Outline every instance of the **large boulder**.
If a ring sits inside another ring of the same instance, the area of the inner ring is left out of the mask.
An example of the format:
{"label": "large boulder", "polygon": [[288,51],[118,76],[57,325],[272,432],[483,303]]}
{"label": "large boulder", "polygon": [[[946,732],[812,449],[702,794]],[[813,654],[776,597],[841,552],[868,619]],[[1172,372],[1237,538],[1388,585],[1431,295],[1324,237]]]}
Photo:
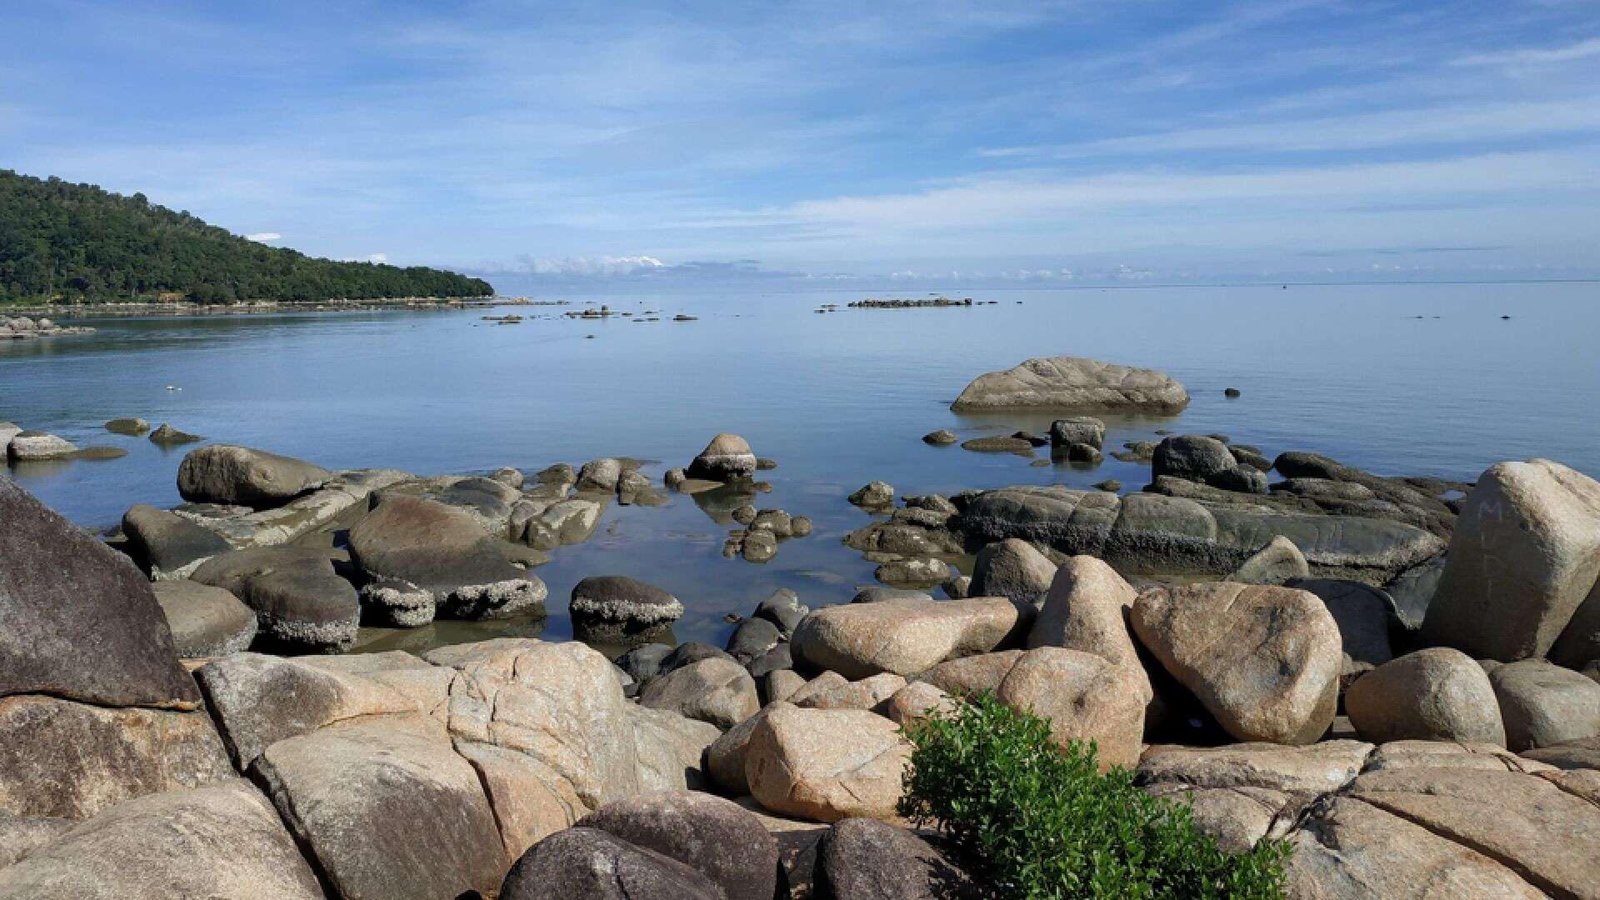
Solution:
{"label": "large boulder", "polygon": [[640,703],[646,707],[671,710],[687,717],[713,724],[721,728],[730,728],[755,714],[760,707],[755,682],[743,666],[731,659],[713,657],[688,664],[650,682],[640,693]]}
{"label": "large boulder", "polygon": [[152,586],[172,635],[178,656],[190,658],[222,656],[247,649],[257,634],[258,626],[256,613],[228,591],[189,580],[157,582]]}
{"label": "large boulder", "polygon": [[132,507],[123,515],[122,526],[131,554],[145,569],[153,580],[160,581],[186,578],[205,560],[233,549],[222,537],[172,512],[141,504]]}
{"label": "large boulder", "polygon": [[726,482],[749,477],[756,471],[757,460],[748,442],[737,434],[721,433],[714,437],[687,467],[688,478],[720,482]]}
{"label": "large boulder", "polygon": [[1155,448],[1152,464],[1153,477],[1169,476],[1192,481],[1205,482],[1234,468],[1237,462],[1224,443],[1208,436],[1194,435],[1173,435],[1163,439]]}
{"label": "large boulder", "polygon": [[[183,712],[139,707],[109,707],[35,694],[0,697],[0,789],[0,819],[7,814],[28,818],[84,819],[127,799],[170,790],[200,786],[234,776],[222,743],[204,711]],[[165,660],[176,666],[175,656]]]}
{"label": "large boulder", "polygon": [[902,780],[911,752],[894,722],[869,711],[802,709],[784,704],[772,708],[753,729],[746,752],[746,776],[752,795],[766,810],[825,823],[856,816],[885,819],[893,816],[902,791]]}
{"label": "large boulder", "polygon": [[1579,673],[1544,661],[1529,659],[1494,667],[1488,674],[1505,726],[1506,747],[1519,752],[1590,738],[1600,733],[1600,685]]}
{"label": "large boulder", "polygon": [[199,583],[221,588],[235,595],[255,612],[259,626],[259,637],[285,650],[304,652],[344,651],[355,643],[360,617],[359,601],[354,587],[336,573],[328,552],[314,548],[284,546],[236,550],[213,557],[195,570],[191,578]]}
{"label": "large boulder", "polygon": [[308,462],[242,446],[215,444],[192,451],[182,461],[178,474],[178,487],[181,497],[190,502],[245,505],[257,509],[278,506],[333,478],[332,472]]}
{"label": "large boulder", "polygon": [[247,781],[233,777],[205,787],[173,790],[125,801],[55,837],[7,868],[0,859],[0,898],[38,900],[123,900],[127,898],[171,898],[175,900],[210,900],[223,897],[244,900],[313,900],[325,896],[314,875],[270,803]]}
{"label": "large boulder", "polygon": [[344,898],[419,898],[457,897],[469,891],[493,894],[508,864],[495,819],[476,771],[453,748],[444,728],[426,716],[361,717],[271,744],[256,764],[258,774],[294,834],[314,855],[336,892]]}
{"label": "large boulder", "polygon": [[914,833],[878,820],[863,818],[849,818],[835,823],[822,837],[817,850],[816,872],[816,890],[819,896],[853,900],[943,900],[977,895],[964,872],[936,848]]}
{"label": "large boulder", "polygon": [[659,587],[625,576],[590,576],[579,581],[572,589],[569,608],[575,636],[581,640],[604,643],[631,644],[646,642],[664,634],[684,613],[684,606],[676,597]]}
{"label": "large boulder", "polygon": [[1506,737],[1499,706],[1489,678],[1475,661],[1459,651],[1447,648],[1429,648],[1401,657],[1372,669],[1355,680],[1345,692],[1345,709],[1358,734],[1370,741],[1424,740],[1487,743],[1505,747]]}
{"label": "large boulder", "polygon": [[1240,740],[1300,744],[1316,741],[1330,726],[1335,712],[1341,663],[1341,644],[1338,628],[1322,601],[1312,593],[1274,586],[1250,586],[1224,582],[1152,589],[1140,595],[1133,608],[1131,622],[1142,644],[1160,661],[1164,668],[1195,695],[1227,732]]}
{"label": "large boulder", "polygon": [[850,679],[861,679],[884,671],[906,676],[913,675],[947,659],[992,651],[1031,624],[1033,607],[1004,598],[985,597],[943,602],[911,597],[829,607],[813,611],[798,625],[791,644],[796,663],[818,670],[833,670]]}
{"label": "large boulder", "polygon": [[577,827],[601,830],[632,844],[674,859],[710,878],[728,900],[771,900],[774,894],[779,847],[756,816],[728,800],[701,793],[672,791],[648,793],[610,803],[581,820]]}
{"label": "large boulder", "polygon": [[1281,535],[1274,537],[1260,550],[1249,558],[1229,576],[1228,581],[1253,584],[1281,584],[1296,579],[1308,578],[1310,573],[1308,561],[1293,542]]}
{"label": "large boulder", "polygon": [[498,889],[499,900],[568,900],[575,897],[590,900],[723,900],[724,896],[718,885],[707,876],[663,854],[636,845],[599,829],[583,827],[564,830],[545,838],[518,859]]}
{"label": "large boulder", "polygon": [[[989,543],[1013,536],[1067,555],[1091,555],[1150,574],[1174,574],[1186,581],[1197,577],[1226,578],[1276,536],[1286,537],[1302,551],[1312,572],[1323,577],[1353,578],[1378,585],[1440,553],[1445,545],[1439,537],[1411,524],[1361,516],[1281,511],[1250,502],[1221,503],[1143,492],[1122,497],[1103,491],[1081,491],[1059,486],[1012,486],[971,495],[954,523],[968,543]],[[904,540],[936,534],[919,528],[917,535],[904,535]]]}
{"label": "large boulder", "polygon": [[1016,709],[1036,714],[1049,722],[1053,741],[1064,748],[1073,742],[1094,743],[1098,749],[1098,761],[1102,770],[1136,765],[1140,755],[1148,687],[1129,666],[1120,665],[1095,654],[1055,647],[1039,647],[1024,654],[1009,671],[996,694],[999,700]]}
{"label": "large boulder", "polygon": [[1486,470],[1464,502],[1451,543],[1445,568],[1423,624],[1422,635],[1430,643],[1455,647],[1474,656],[1509,661],[1547,654],[1600,577],[1600,483],[1559,463],[1537,459],[1526,462],[1502,462]]}
{"label": "large boulder", "polygon": [[412,585],[432,595],[436,612],[449,617],[479,619],[542,612],[547,590],[541,580],[508,561],[501,542],[488,535],[472,515],[456,507],[418,497],[381,495],[378,504],[348,532],[351,560],[369,585]]}
{"label": "large boulder", "polygon": [[1011,369],[983,374],[967,386],[952,405],[953,410],[1010,409],[1031,408],[1083,410],[1124,410],[1162,414],[1179,412],[1189,403],[1189,395],[1180,383],[1160,371],[1135,368],[1078,357],[1032,358]]}
{"label": "large boulder", "polygon": [[1055,576],[1057,566],[1032,545],[1019,539],[1009,538],[986,546],[978,552],[974,565],[969,594],[973,596],[1004,596],[1020,603],[1039,605]]}
{"label": "large boulder", "polygon": [[11,481],[0,478],[0,597],[0,696],[40,693],[101,706],[141,706],[169,709],[193,709],[200,698],[192,682],[178,664],[173,640],[148,581],[129,560],[57,515]]}
{"label": "large boulder", "polygon": [[1128,631],[1127,615],[1138,596],[1137,591],[1106,563],[1092,556],[1073,556],[1060,566],[1027,639],[1028,648],[1052,646],[1092,653],[1131,670],[1136,680],[1142,681],[1141,692],[1148,701],[1152,693],[1148,678]]}
{"label": "large boulder", "polygon": [[1343,659],[1341,674],[1346,679],[1394,659],[1390,633],[1397,618],[1393,600],[1382,590],[1363,583],[1349,580],[1297,578],[1286,582],[1286,586],[1315,594],[1323,601],[1340,630]]}

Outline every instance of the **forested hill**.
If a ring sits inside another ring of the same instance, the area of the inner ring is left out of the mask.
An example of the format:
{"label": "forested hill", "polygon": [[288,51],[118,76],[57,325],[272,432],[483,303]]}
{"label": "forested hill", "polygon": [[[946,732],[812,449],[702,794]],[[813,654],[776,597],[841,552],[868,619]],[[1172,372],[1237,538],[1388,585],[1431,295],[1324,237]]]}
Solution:
{"label": "forested hill", "polygon": [[311,302],[340,299],[359,300],[410,297],[470,297],[491,295],[494,289],[483,280],[435,269],[319,259],[288,249],[267,247],[211,225],[191,215],[152,204],[140,193],[128,198],[91,185],[39,179],[0,169],[0,302],[19,301],[99,302],[117,300],[185,299],[207,303],[247,301]]}

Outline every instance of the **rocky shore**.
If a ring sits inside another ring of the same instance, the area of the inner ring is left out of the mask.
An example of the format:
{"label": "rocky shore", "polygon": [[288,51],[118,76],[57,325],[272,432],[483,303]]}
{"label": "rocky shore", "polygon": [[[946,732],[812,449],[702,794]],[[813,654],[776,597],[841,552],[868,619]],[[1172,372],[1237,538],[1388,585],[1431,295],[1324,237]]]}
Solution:
{"label": "rocky shore", "polygon": [[40,338],[92,334],[95,328],[81,326],[62,326],[45,317],[31,318],[27,316],[5,317],[0,315],[0,340],[32,340]]}
{"label": "rocky shore", "polygon": [[[906,898],[1005,895],[972,879],[942,836],[897,817],[912,749],[900,727],[984,693],[1044,719],[1056,744],[1093,740],[1103,765],[1127,768],[1144,792],[1191,805],[1195,822],[1227,851],[1282,840],[1289,897],[1600,897],[1600,483],[1550,460],[1497,463],[1472,484],[1380,477],[1307,452],[1267,457],[1216,436],[1170,435],[1150,449],[1150,484],[1130,494],[1023,485],[949,495],[903,495],[881,480],[841,498],[876,517],[845,540],[877,565],[883,586],[811,598],[780,590],[748,611],[724,646],[660,642],[684,604],[658,586],[597,571],[568,600],[578,642],[504,638],[411,653],[346,654],[362,625],[539,615],[550,598],[536,566],[593,533],[606,503],[653,504],[678,491],[730,526],[729,552],[756,563],[811,529],[806,517],[754,505],[764,460],[739,436],[723,433],[657,484],[624,457],[484,475],[423,477],[391,470],[336,471],[252,448],[208,443],[184,457],[177,509],[134,506],[109,544],[75,528],[7,480],[0,487],[0,897]],[[1035,367],[1097,397],[1123,388],[1169,405],[1183,386],[1101,364]],[[1106,430],[1081,401],[1043,439],[1055,454],[1100,452]]]}

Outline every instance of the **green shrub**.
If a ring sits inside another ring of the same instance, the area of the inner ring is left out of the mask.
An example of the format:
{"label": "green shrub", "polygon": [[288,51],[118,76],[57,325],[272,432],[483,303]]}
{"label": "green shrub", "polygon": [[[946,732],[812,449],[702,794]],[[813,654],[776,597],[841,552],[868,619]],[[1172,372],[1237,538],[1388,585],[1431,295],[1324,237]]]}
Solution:
{"label": "green shrub", "polygon": [[935,825],[950,839],[969,871],[992,887],[995,896],[1009,898],[1274,898],[1283,896],[1282,864],[1288,849],[1283,843],[1263,841],[1247,854],[1228,854],[1197,828],[1188,805],[1149,796],[1133,784],[1132,774],[1123,768],[1099,774],[1095,746],[1074,743],[1064,751],[1052,742],[1046,720],[1013,710],[987,695],[978,695],[949,712],[909,726],[905,731],[914,748],[900,812],[923,825]]}

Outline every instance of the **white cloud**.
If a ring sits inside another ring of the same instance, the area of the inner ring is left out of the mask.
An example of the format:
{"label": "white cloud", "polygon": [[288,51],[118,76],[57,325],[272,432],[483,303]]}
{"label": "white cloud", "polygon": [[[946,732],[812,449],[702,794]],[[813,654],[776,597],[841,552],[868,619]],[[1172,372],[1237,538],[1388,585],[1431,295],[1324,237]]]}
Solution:
{"label": "white cloud", "polygon": [[521,258],[515,269],[538,275],[568,275],[591,276],[625,275],[665,267],[664,263],[656,257],[641,255],[637,256],[578,256],[555,258]]}
{"label": "white cloud", "polygon": [[1600,56],[1600,38],[1591,38],[1568,46],[1552,48],[1521,48],[1513,50],[1472,55],[1456,60],[1455,65],[1472,66],[1514,65],[1537,65],[1564,62]]}
{"label": "white cloud", "polygon": [[264,243],[281,240],[282,236],[279,232],[260,232],[244,235],[247,240]]}
{"label": "white cloud", "polygon": [[364,261],[375,264],[387,264],[389,261],[388,254],[381,252],[377,252],[367,256]]}

